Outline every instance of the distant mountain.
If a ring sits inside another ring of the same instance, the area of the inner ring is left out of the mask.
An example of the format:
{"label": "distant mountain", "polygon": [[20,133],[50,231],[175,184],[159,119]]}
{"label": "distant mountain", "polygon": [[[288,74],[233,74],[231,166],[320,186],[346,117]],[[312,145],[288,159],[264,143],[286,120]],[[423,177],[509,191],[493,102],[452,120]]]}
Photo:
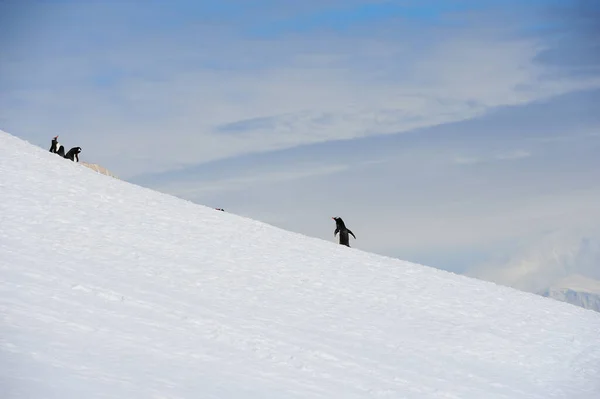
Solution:
{"label": "distant mountain", "polygon": [[579,275],[571,275],[557,282],[548,288],[540,292],[540,295],[568,303],[588,309],[600,312],[600,281]]}

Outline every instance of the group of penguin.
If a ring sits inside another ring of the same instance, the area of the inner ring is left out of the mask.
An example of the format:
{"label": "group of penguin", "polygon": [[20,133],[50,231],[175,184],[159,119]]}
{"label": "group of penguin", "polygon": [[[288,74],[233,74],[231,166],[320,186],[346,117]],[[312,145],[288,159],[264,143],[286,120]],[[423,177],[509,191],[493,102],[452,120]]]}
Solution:
{"label": "group of penguin", "polygon": [[[70,160],[74,162],[79,162],[79,154],[82,152],[81,147],[73,147],[65,154],[64,150],[64,146],[58,142],[58,135],[52,138],[50,152],[55,153],[64,158]],[[349,236],[352,235],[356,240],[356,237],[352,231],[346,227],[344,221],[339,217],[331,217],[336,223],[336,227],[334,233],[334,238],[339,232],[339,244],[344,245],[350,247],[349,242]],[[224,209],[220,208],[214,208],[220,211],[224,211]]]}
{"label": "group of penguin", "polygon": [[57,154],[62,157],[70,160],[74,162],[79,162],[79,155],[82,151],[81,147],[72,147],[65,155],[65,150],[63,145],[58,142],[58,135],[52,139],[51,143],[50,152]]}

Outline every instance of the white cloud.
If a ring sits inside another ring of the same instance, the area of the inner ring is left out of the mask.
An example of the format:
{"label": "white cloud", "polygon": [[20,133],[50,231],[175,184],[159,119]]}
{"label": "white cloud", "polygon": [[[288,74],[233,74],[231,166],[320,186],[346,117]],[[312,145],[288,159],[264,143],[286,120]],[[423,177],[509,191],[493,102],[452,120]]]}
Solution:
{"label": "white cloud", "polygon": [[471,165],[490,162],[499,161],[503,161],[518,160],[530,157],[532,155],[530,151],[522,150],[515,150],[513,151],[505,152],[494,155],[480,156],[458,156],[453,159],[454,163],[462,165]]}
{"label": "white cloud", "polygon": [[484,161],[480,158],[474,157],[469,157],[459,156],[454,158],[454,163],[468,165],[475,164],[483,162]]}
{"label": "white cloud", "polygon": [[194,185],[194,179],[181,181],[164,184],[160,186],[161,190],[171,193],[178,196],[189,197],[196,197],[206,195],[213,193],[226,193],[230,191],[242,191],[251,187],[256,187],[281,182],[289,182],[304,178],[327,175],[338,173],[349,169],[349,165],[318,165],[310,166],[306,165],[302,168],[274,171],[258,171],[255,173],[244,173],[239,177],[233,177],[215,180],[196,180]]}
{"label": "white cloud", "polygon": [[600,280],[600,231],[596,230],[584,231],[574,231],[570,229],[561,229],[541,236],[536,240],[527,243],[515,254],[505,261],[491,262],[487,264],[478,266],[468,273],[469,275],[530,292],[539,292],[560,281],[566,277],[578,275]]}
{"label": "white cloud", "polygon": [[216,194],[229,195],[233,192],[242,193],[251,188],[267,189],[271,186],[281,183],[297,184],[297,180],[311,178],[324,177],[350,171],[356,172],[362,168],[389,162],[389,159],[375,159],[357,162],[300,162],[281,164],[275,164],[263,166],[241,167],[217,176],[207,176],[206,174],[183,170],[175,177],[165,182],[154,184],[149,182],[150,186],[155,186],[162,191],[186,198],[200,198]]}
{"label": "white cloud", "polygon": [[496,159],[501,160],[516,160],[530,157],[531,155],[532,154],[528,151],[524,150],[517,150],[506,153],[503,153],[496,156]]}
{"label": "white cloud", "polygon": [[[376,214],[379,218],[375,234],[362,240],[362,245],[375,246],[380,250],[389,251],[393,248],[424,252],[433,248],[437,251],[447,251],[456,248],[476,248],[511,241],[516,242],[540,236],[549,231],[560,231],[563,226],[588,226],[600,220],[600,211],[596,206],[600,193],[592,190],[585,192],[531,196],[527,198],[498,198],[494,192],[488,194],[474,190],[469,190],[470,195],[457,200],[449,200],[439,197],[421,201],[422,205],[408,204],[403,207],[390,205],[384,206],[378,205],[376,210],[364,208],[361,213],[355,211],[356,217],[365,225],[373,224],[371,220]],[[576,209],[576,213],[566,211],[565,204]]]}
{"label": "white cloud", "polygon": [[[44,71],[64,70],[69,63],[89,71],[89,75],[101,74],[108,65],[127,72],[125,80],[109,88],[81,85],[8,91],[2,103],[9,118],[26,131],[37,130],[61,133],[84,147],[87,160],[108,165],[124,178],[145,172],[156,172],[244,154],[289,148],[301,145],[395,133],[472,118],[494,107],[523,104],[585,87],[600,86],[600,81],[591,77],[585,80],[548,77],[546,68],[533,60],[542,48],[538,42],[530,39],[501,39],[488,33],[479,39],[477,30],[462,30],[441,33],[432,32],[426,48],[415,50],[401,41],[359,40],[325,37],[316,42],[314,37],[264,40],[235,40],[224,32],[221,40],[200,51],[195,40],[187,42],[177,35],[123,43],[122,48],[99,54],[88,54],[85,60],[48,59]],[[11,76],[35,72],[29,65],[13,65]],[[216,69],[201,66],[217,59],[226,67]],[[185,31],[185,37],[197,37],[199,32]],[[30,106],[14,107],[17,98]]]}

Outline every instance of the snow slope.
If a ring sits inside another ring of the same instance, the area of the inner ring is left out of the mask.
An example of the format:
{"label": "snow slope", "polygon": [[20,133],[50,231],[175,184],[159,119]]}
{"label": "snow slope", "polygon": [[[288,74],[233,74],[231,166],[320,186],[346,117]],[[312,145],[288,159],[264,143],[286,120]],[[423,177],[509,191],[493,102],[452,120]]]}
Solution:
{"label": "snow slope", "polygon": [[[0,398],[445,398],[478,399],[557,398],[600,398],[600,314],[536,295],[426,267],[384,257],[274,228],[262,223],[198,205],[105,176],[0,131],[0,321]],[[334,229],[329,219],[322,228]]]}
{"label": "snow slope", "polygon": [[600,312],[600,281],[576,274],[565,277],[540,293],[543,296],[570,303],[574,305]]}

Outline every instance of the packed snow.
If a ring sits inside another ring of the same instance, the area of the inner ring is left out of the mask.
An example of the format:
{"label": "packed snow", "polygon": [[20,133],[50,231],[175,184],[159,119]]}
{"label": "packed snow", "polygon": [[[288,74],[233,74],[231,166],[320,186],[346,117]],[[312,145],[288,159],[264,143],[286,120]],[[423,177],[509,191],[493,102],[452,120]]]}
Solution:
{"label": "packed snow", "polygon": [[[218,211],[106,176],[0,131],[0,264],[1,270],[0,397],[5,398],[433,398],[490,399],[549,398],[596,399],[600,397],[600,314],[528,293],[427,267],[381,256],[283,230],[227,212]],[[322,229],[334,229],[333,221],[324,219]]]}

